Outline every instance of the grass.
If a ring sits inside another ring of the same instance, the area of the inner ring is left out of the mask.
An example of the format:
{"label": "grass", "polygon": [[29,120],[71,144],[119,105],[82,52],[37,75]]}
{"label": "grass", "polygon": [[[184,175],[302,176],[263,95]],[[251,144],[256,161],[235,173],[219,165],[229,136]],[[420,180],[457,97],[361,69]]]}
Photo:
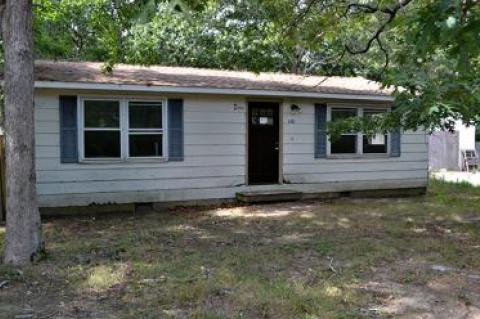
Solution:
{"label": "grass", "polygon": [[[39,317],[78,318],[374,318],[431,315],[455,303],[453,310],[463,311],[463,307],[476,307],[480,305],[478,283],[471,279],[480,268],[480,215],[480,188],[433,181],[427,196],[405,199],[371,200],[342,199],[334,202],[310,202],[207,209],[180,209],[134,217],[112,216],[100,218],[74,217],[46,220],[43,225],[48,257],[21,271],[0,265],[0,280],[9,280],[8,288],[0,289],[0,318],[10,318],[17,314],[32,313]],[[430,265],[441,265],[453,270],[437,272]],[[408,307],[397,306],[408,296]],[[0,247],[5,231],[0,227]]]}

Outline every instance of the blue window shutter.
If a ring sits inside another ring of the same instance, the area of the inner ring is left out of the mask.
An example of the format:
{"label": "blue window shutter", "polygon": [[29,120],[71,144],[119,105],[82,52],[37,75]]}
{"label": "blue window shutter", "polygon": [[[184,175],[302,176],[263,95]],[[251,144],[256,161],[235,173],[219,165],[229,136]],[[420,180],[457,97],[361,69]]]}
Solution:
{"label": "blue window shutter", "polygon": [[390,156],[393,157],[400,157],[401,153],[401,132],[400,128],[395,128],[391,133],[391,149]]}
{"label": "blue window shutter", "polygon": [[327,152],[327,136],[326,132],[327,124],[327,106],[324,104],[315,104],[315,139],[314,137],[315,144],[315,158],[326,158]]}
{"label": "blue window shutter", "polygon": [[169,161],[184,161],[184,133],[183,126],[184,128],[183,119],[183,99],[169,99],[168,102],[168,139]]}
{"label": "blue window shutter", "polygon": [[59,96],[60,124],[60,147],[61,163],[74,163],[78,162],[78,153],[77,130],[77,96]]}

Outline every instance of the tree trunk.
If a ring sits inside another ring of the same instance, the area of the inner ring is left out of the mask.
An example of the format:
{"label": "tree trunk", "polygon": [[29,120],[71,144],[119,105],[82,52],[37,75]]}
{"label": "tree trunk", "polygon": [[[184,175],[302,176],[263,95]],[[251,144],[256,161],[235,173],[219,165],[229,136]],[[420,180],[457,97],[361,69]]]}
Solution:
{"label": "tree trunk", "polygon": [[303,59],[305,54],[305,50],[302,46],[298,45],[295,46],[294,58],[291,70],[291,73],[298,74],[303,73]]}
{"label": "tree trunk", "polygon": [[34,118],[33,97],[34,73],[32,29],[32,0],[6,0],[3,18],[3,33],[5,56],[5,75],[4,79],[5,97],[6,171],[6,206],[7,210],[6,229],[5,263],[17,265],[23,265],[31,262],[42,248],[41,222],[37,204],[35,166],[34,161]]}

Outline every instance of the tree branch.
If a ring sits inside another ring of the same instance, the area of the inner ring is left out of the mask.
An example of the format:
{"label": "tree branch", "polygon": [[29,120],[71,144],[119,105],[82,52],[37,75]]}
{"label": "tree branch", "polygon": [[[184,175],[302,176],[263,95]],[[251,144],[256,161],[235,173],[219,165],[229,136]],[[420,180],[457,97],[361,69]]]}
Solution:
{"label": "tree branch", "polygon": [[377,77],[378,77],[377,80],[381,80],[382,75],[383,75],[388,67],[389,63],[389,55],[388,51],[384,48],[383,44],[380,39],[381,38],[377,38],[377,43],[380,49],[384,54],[385,56],[385,62],[381,72],[379,73]]}
{"label": "tree branch", "polygon": [[4,39],[3,38],[4,28],[4,15],[6,4],[6,0],[0,0],[0,38]]}
{"label": "tree branch", "polygon": [[349,14],[354,14],[362,12],[363,13],[374,13],[378,11],[379,10],[378,7],[371,6],[371,5],[355,3],[352,3],[348,4],[344,14],[344,16],[347,16]]}
{"label": "tree branch", "polygon": [[[314,4],[317,3],[318,0],[310,0],[310,1],[307,5],[294,19],[291,23],[289,23],[283,31],[282,33],[284,34],[286,33],[293,28],[297,27],[297,26],[300,22],[302,20],[307,16],[313,7]],[[296,1],[296,5],[297,7],[300,2],[298,1]]]}
{"label": "tree branch", "polygon": [[475,6],[480,4],[478,0],[465,0],[462,4],[462,8],[461,21],[462,23],[466,21],[469,14],[469,11]]}
{"label": "tree branch", "polygon": [[[348,53],[354,55],[367,53],[370,49],[374,41],[376,42],[381,46],[381,42],[380,37],[388,25],[393,21],[397,14],[399,10],[403,8],[413,1],[411,0],[400,0],[395,6],[391,7],[382,8],[374,7],[369,5],[354,3],[348,4],[346,11],[347,16],[353,8],[365,13],[372,13],[381,12],[388,15],[388,19],[379,27],[372,37],[368,40],[366,45],[363,49],[355,50],[346,45],[346,49]],[[385,52],[386,51],[382,46],[381,50]]]}

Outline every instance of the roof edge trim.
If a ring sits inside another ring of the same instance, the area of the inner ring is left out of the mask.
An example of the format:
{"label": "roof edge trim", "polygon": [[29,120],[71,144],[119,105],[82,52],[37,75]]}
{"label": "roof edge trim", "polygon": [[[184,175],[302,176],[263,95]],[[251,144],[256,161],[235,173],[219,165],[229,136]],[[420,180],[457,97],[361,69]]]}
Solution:
{"label": "roof edge trim", "polygon": [[45,81],[35,81],[35,89],[56,89],[79,90],[99,90],[124,91],[150,93],[172,93],[195,94],[212,94],[235,95],[278,97],[320,98],[354,100],[363,100],[391,102],[395,99],[391,96],[383,95],[361,94],[353,94],[323,93],[292,91],[261,90],[241,89],[192,87],[155,86],[123,84],[110,84],[75,82]]}

